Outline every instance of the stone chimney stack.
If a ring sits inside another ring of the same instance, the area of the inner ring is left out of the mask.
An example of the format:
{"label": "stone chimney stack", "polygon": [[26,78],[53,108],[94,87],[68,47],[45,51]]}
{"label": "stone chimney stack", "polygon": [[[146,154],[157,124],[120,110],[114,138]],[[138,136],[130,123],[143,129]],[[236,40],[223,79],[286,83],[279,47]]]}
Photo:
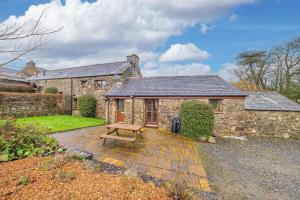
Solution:
{"label": "stone chimney stack", "polygon": [[139,57],[135,54],[130,54],[132,55],[128,55],[127,58],[127,62],[131,63],[131,64],[136,66],[139,67]]}
{"label": "stone chimney stack", "polygon": [[32,61],[34,60],[30,60],[30,61],[26,63],[26,69],[28,67],[35,68],[36,67],[34,62]]}
{"label": "stone chimney stack", "polygon": [[127,62],[129,62],[131,64],[132,68],[133,71],[135,75],[141,76],[141,74],[139,66],[139,57],[135,54],[130,54],[132,55],[128,55],[127,58]]}

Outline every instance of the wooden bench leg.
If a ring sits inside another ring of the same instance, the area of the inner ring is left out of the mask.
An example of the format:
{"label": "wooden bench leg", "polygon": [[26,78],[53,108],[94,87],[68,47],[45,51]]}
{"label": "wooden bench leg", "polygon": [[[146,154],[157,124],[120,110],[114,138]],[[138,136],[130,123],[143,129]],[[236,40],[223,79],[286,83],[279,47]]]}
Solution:
{"label": "wooden bench leg", "polygon": [[140,137],[143,138],[142,134],[143,132],[144,131],[140,131]]}
{"label": "wooden bench leg", "polygon": [[119,137],[118,129],[116,129],[116,133]]}
{"label": "wooden bench leg", "polygon": [[105,145],[106,139],[105,137],[104,140],[103,145]]}

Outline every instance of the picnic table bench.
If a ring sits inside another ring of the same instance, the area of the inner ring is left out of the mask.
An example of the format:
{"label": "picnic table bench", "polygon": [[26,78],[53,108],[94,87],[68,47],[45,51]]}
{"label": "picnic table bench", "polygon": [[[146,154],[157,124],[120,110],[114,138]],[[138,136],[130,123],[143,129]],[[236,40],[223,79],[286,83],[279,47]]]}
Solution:
{"label": "picnic table bench", "polygon": [[[142,139],[142,128],[143,126],[135,124],[125,124],[115,123],[107,126],[107,133],[100,136],[100,138],[104,139],[103,145],[105,145],[106,139],[110,139],[124,141],[131,142],[132,144],[132,150],[133,148],[134,143],[136,140],[136,138],[138,134],[139,133]],[[130,137],[120,136],[118,131],[120,130],[127,130],[132,132],[133,133],[133,137]],[[116,132],[117,136],[115,135],[110,135],[115,132]]]}

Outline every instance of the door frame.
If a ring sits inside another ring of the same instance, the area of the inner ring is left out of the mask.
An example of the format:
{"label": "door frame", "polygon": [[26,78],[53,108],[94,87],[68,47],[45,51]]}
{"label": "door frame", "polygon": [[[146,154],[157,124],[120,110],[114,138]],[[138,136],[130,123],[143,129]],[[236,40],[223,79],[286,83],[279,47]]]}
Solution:
{"label": "door frame", "polygon": [[[144,114],[145,118],[145,126],[150,127],[158,127],[159,125],[159,99],[145,99],[144,102],[145,106],[145,110]],[[156,117],[156,123],[154,124],[148,123],[147,115],[148,109],[148,102],[149,100],[153,101],[153,100],[155,101],[157,106]]]}
{"label": "door frame", "polygon": [[[120,99],[122,98],[118,99],[116,99],[115,98],[116,108],[115,115],[116,113],[115,121],[118,123],[124,123],[125,119],[125,99]],[[118,113],[119,109],[119,100],[123,100],[124,104],[123,102],[123,112],[120,113],[123,113],[123,121],[118,121],[118,115],[119,111]]]}

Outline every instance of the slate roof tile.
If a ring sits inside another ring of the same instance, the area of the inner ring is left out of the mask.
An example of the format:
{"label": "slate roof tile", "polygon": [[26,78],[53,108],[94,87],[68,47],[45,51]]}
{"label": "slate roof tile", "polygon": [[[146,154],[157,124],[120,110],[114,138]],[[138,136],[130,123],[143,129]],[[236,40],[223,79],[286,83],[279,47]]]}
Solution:
{"label": "slate roof tile", "polygon": [[300,112],[300,105],[295,102],[276,92],[251,92],[245,101],[245,109],[248,110],[256,110],[275,111],[293,111]]}
{"label": "slate roof tile", "polygon": [[113,88],[113,89],[106,93],[106,96],[138,96],[143,97],[150,96],[148,97],[161,96],[246,96],[247,94],[235,88],[217,75],[206,75],[204,76],[172,76],[150,77],[142,77],[128,78],[121,84]]}
{"label": "slate roof tile", "polygon": [[18,72],[19,72],[19,71],[5,67],[0,67],[0,74],[1,76],[5,76],[16,77]]}
{"label": "slate roof tile", "polygon": [[112,75],[116,75],[120,74],[131,65],[126,61],[122,62],[118,62],[101,64],[97,64],[78,67],[69,68],[63,69],[51,70],[45,71],[45,75],[43,72],[39,74],[36,76],[31,77],[27,80],[38,80],[57,79],[68,78],[83,77]]}

